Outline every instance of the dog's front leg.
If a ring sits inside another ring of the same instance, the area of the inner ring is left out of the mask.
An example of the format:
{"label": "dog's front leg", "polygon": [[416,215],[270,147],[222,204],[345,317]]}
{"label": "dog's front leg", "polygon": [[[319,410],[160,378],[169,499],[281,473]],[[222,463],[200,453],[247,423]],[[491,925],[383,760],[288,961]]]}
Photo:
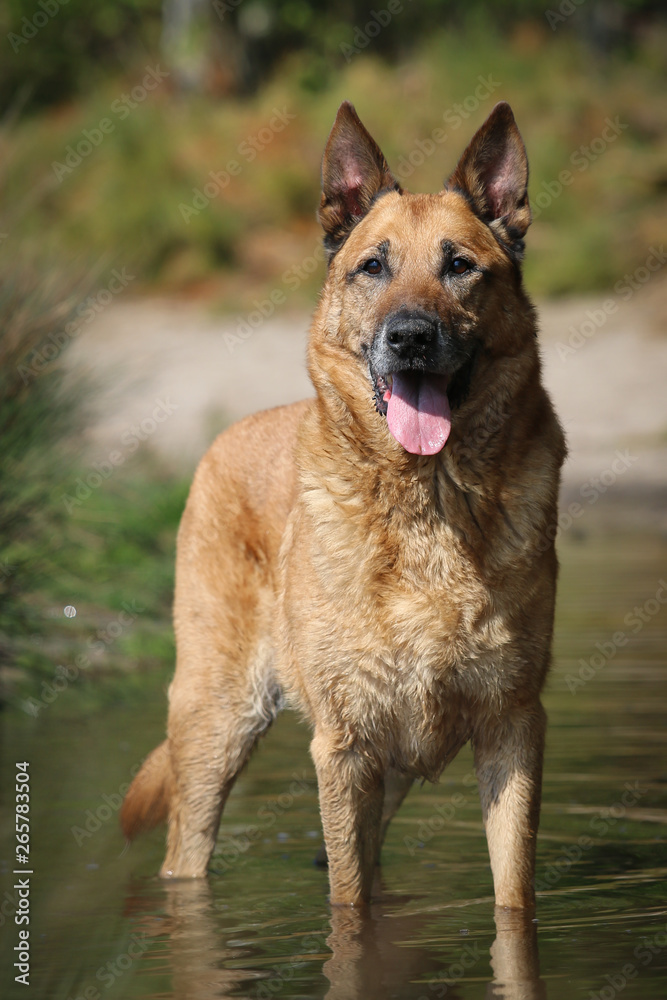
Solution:
{"label": "dog's front leg", "polygon": [[512,711],[508,716],[497,719],[486,718],[474,733],[475,761],[494,884],[496,906],[523,909],[534,907],[534,881],[536,838],[539,819],[543,754],[546,716],[541,704],[537,702]]}
{"label": "dog's front leg", "polygon": [[317,772],[322,825],[329,865],[330,897],[331,904],[363,906],[369,902],[375,866],[379,857],[381,824],[384,790],[382,773],[378,766],[354,750],[340,749],[340,741],[334,735],[317,729],[310,748]]}

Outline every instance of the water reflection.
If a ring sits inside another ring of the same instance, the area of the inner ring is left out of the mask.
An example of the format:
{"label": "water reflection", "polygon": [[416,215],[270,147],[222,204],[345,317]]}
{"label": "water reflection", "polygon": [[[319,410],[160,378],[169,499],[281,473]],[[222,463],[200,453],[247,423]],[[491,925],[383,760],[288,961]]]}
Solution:
{"label": "water reflection", "polygon": [[[164,903],[163,915],[148,913],[138,916],[136,923],[141,932],[154,941],[150,952],[154,965],[161,955],[169,966],[173,1000],[208,1000],[239,995],[237,989],[241,983],[257,975],[243,970],[225,968],[224,963],[231,959],[240,959],[240,948],[226,946],[221,935],[210,885],[207,880],[177,880],[163,883]],[[146,907],[154,909],[154,899],[145,896],[141,885],[133,885],[126,900],[126,913],[135,913]],[[167,944],[166,953],[163,949],[163,942]]]}
{"label": "water reflection", "polygon": [[487,989],[486,996],[506,1000],[544,1000],[547,996],[546,986],[540,976],[537,936],[537,921],[530,915],[496,909],[494,915],[496,930],[496,937],[491,949],[491,963],[494,979]]}
{"label": "water reflection", "polygon": [[[398,943],[417,939],[426,922],[425,916],[394,920],[385,910],[378,910],[367,917],[346,909],[336,909],[331,912],[331,934],[326,941],[333,955],[323,966],[330,985],[326,1000],[380,1000],[392,996],[421,999],[461,996],[457,986],[467,979],[484,980],[489,953],[476,938],[435,958],[432,951]],[[490,951],[493,980],[488,984],[485,996],[507,1000],[544,1000],[547,995],[544,982],[540,979],[536,924],[531,915],[495,910],[496,937]]]}
{"label": "water reflection", "polygon": [[[323,971],[330,984],[326,996],[327,1000],[381,1000],[400,989],[400,996],[417,997],[425,990],[424,981],[436,979],[443,966],[432,954],[413,946],[397,946],[399,942],[408,941],[421,931],[426,922],[425,917],[400,917],[392,920],[384,907],[374,906],[368,916],[347,908],[333,908],[330,915],[330,933],[326,942],[332,956],[324,963]],[[438,993],[426,986],[428,994],[435,997]]]}
{"label": "water reflection", "polygon": [[[435,952],[432,946],[419,947],[413,943],[426,936],[432,913],[398,914],[393,907],[405,908],[406,896],[393,900],[387,895],[366,914],[347,908],[333,908],[318,930],[286,938],[288,946],[279,963],[267,969],[264,942],[278,928],[264,925],[239,940],[238,929],[225,928],[220,911],[229,908],[217,900],[209,882],[182,880],[160,884],[165,906],[156,914],[154,892],[146,893],[146,883],[132,883],[126,898],[126,916],[132,916],[140,933],[153,942],[149,950],[149,969],[154,973],[168,966],[173,1000],[205,1000],[243,997],[252,1000],[291,995],[290,985],[307,968],[308,996],[323,996],[327,1000],[383,1000],[390,996],[411,1000],[461,997],[467,981],[487,982],[485,996],[499,1000],[546,1000],[546,986],[540,977],[536,922],[531,915],[495,910],[496,937],[489,951],[487,939],[461,937],[460,944],[451,943]],[[295,995],[307,995],[294,983]]]}

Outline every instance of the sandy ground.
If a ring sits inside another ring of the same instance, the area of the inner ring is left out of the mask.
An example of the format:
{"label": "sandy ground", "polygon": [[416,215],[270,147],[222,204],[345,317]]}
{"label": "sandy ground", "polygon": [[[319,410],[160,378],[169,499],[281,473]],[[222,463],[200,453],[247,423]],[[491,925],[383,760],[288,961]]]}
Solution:
{"label": "sandy ground", "polygon": [[[280,315],[264,321],[240,344],[236,335],[241,317],[214,317],[200,305],[152,299],[117,302],[101,313],[72,346],[71,357],[104,381],[89,432],[91,461],[104,460],[114,450],[125,457],[133,450],[136,437],[144,438],[174,466],[189,473],[217,432],[227,423],[262,408],[288,402],[312,394],[305,368],[305,341],[310,317],[301,313]],[[584,510],[601,500],[600,509],[623,508],[623,518],[667,528],[667,309],[667,283],[657,276],[628,300],[602,295],[538,304],[545,380],[567,433],[570,454],[564,473],[564,503],[581,503]],[[617,307],[608,316],[604,301]]]}

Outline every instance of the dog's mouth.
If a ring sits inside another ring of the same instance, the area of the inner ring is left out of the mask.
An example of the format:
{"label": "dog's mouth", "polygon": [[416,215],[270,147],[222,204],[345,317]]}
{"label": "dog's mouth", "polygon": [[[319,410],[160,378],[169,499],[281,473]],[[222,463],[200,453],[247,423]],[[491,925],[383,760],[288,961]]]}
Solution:
{"label": "dog's mouth", "polygon": [[398,443],[409,453],[419,455],[435,455],[443,449],[451,430],[451,413],[448,395],[448,376],[437,373],[413,370],[404,370],[385,375],[372,375],[376,408],[381,414],[386,416],[389,431]]}

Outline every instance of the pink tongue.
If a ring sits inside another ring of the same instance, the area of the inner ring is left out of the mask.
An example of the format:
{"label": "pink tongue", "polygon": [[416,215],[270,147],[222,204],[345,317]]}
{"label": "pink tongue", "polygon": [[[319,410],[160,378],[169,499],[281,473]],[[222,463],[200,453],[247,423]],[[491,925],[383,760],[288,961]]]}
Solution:
{"label": "pink tongue", "polygon": [[451,414],[443,376],[403,372],[394,374],[392,390],[384,395],[388,403],[387,420],[390,432],[405,450],[413,454],[432,455],[437,453],[444,447],[451,430]]}

